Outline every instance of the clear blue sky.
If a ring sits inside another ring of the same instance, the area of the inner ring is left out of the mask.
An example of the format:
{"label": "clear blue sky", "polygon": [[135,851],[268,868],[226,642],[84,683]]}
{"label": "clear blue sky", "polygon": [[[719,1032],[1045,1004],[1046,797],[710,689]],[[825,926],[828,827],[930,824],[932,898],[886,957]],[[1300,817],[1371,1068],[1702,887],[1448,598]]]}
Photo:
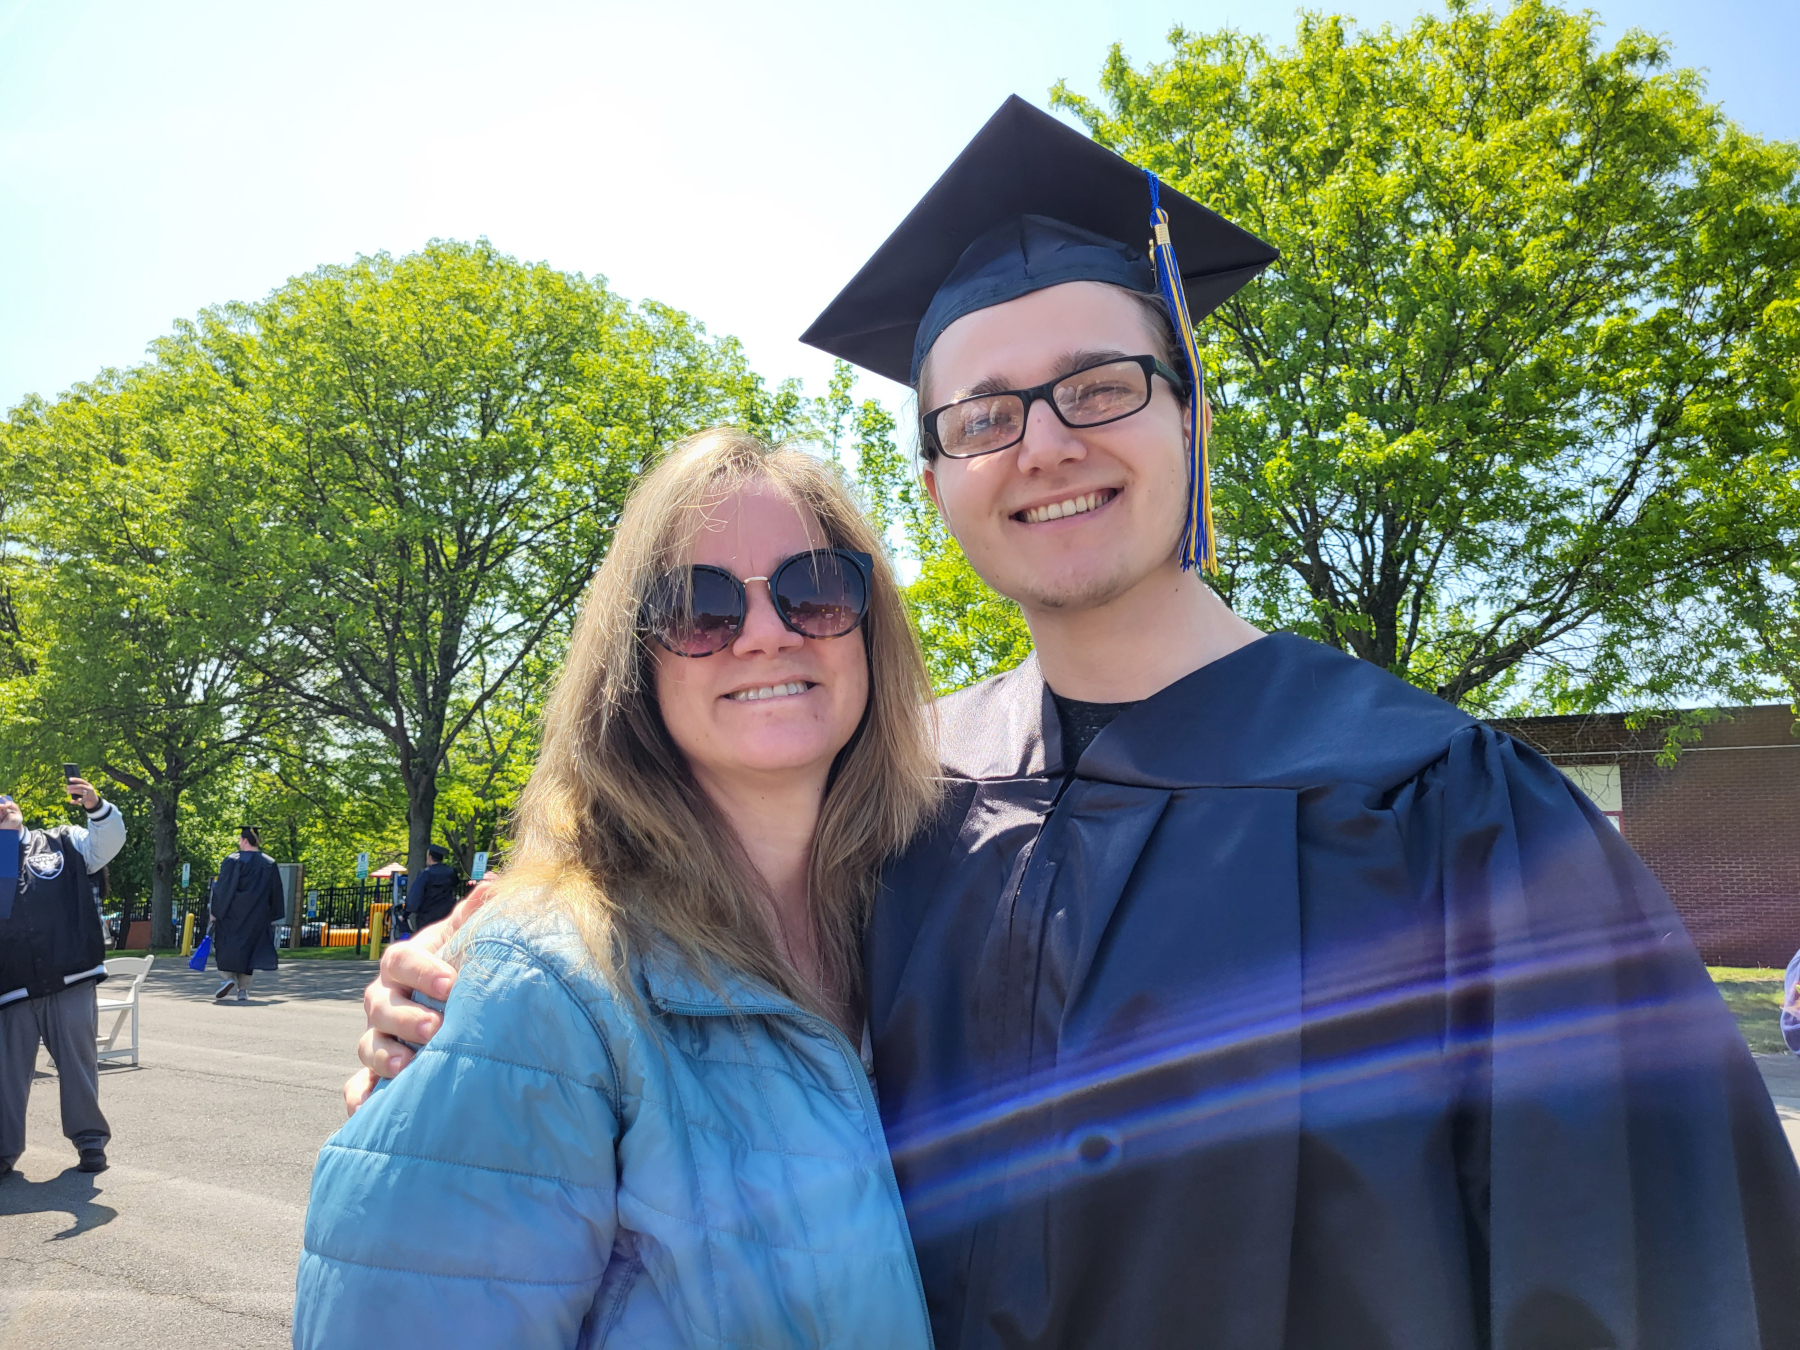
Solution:
{"label": "clear blue sky", "polygon": [[[1008,92],[1043,103],[1058,77],[1089,93],[1111,42],[1139,62],[1162,55],[1171,24],[1290,35],[1296,9],[1284,0],[1153,0],[1128,6],[1018,0],[907,3],[491,3],[316,0],[278,5],[241,0],[0,0],[0,410],[32,391],[53,394],[111,364],[130,364],[176,319],[217,301],[259,297],[295,273],[378,249],[406,252],[432,237],[487,237],[514,255],[606,276],[620,293],[670,302],[743,339],[757,368],[771,378],[798,374],[819,391],[828,363],[794,338]],[[1800,140],[1800,97],[1791,67],[1800,48],[1800,5],[1793,0],[1618,0],[1599,9],[1614,34],[1633,24],[1671,37],[1678,63],[1708,69],[1712,93],[1742,124],[1762,135]],[[1369,23],[1409,20],[1418,0],[1330,4]]]}

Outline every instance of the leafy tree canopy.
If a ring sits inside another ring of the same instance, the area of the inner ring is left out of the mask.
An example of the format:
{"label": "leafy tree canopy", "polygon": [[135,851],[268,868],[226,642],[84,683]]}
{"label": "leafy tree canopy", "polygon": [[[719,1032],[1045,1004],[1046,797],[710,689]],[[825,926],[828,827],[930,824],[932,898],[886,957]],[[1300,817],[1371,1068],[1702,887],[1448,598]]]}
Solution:
{"label": "leafy tree canopy", "polygon": [[194,422],[203,414],[194,387],[168,368],[148,367],[130,372],[110,372],[52,404],[32,399],[15,411],[2,432],[8,458],[25,486],[16,526],[31,542],[28,567],[15,569],[13,596],[24,672],[11,681],[1,762],[16,776],[60,787],[60,762],[74,759],[101,789],[133,793],[150,827],[153,860],[152,921],[156,942],[172,941],[171,902],[183,794],[207,784],[284,725],[290,711],[266,697],[256,674],[234,652],[218,622],[221,595],[191,564],[192,486],[205,469],[192,456]]}
{"label": "leafy tree canopy", "polygon": [[1168,59],[1134,68],[1115,47],[1094,101],[1059,86],[1054,101],[1082,117],[1096,138],[1280,246],[1283,259],[1206,323],[1203,338],[1220,414],[1216,450],[1225,593],[1247,618],[1317,636],[1477,710],[1520,698],[1567,709],[1694,692],[1716,678],[1708,625],[1689,621],[1731,574],[1791,550],[1796,526],[1795,348],[1790,324],[1800,273],[1800,148],[1747,135],[1705,100],[1698,74],[1670,68],[1667,44],[1635,30],[1605,49],[1595,16],[1526,0],[1499,14],[1456,1],[1402,30],[1358,31],[1344,18],[1304,14],[1293,46],[1278,49],[1241,33],[1173,31]]}
{"label": "leafy tree canopy", "polygon": [[199,547],[213,576],[230,577],[235,653],[300,705],[388,743],[408,799],[410,870],[421,869],[437,813],[438,779],[455,747],[563,624],[604,552],[628,489],[645,465],[682,434],[722,421],[762,423],[782,410],[749,370],[735,341],[709,339],[696,322],[661,305],[628,306],[597,280],[513,260],[485,243],[436,242],[404,259],[377,255],[294,279],[261,303],[220,306],[161,345],[160,360],[208,386],[212,396],[211,488]]}

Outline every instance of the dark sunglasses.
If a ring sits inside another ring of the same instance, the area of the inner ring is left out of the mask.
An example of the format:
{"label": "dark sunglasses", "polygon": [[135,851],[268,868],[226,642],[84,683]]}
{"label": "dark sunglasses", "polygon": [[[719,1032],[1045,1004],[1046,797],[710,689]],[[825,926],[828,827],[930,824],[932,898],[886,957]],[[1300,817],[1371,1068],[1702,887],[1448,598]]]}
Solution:
{"label": "dark sunglasses", "polygon": [[747,616],[746,584],[759,581],[767,582],[777,615],[788,629],[805,637],[821,639],[844,636],[860,625],[868,609],[873,562],[870,554],[832,547],[803,553],[787,558],[766,577],[738,578],[724,568],[703,564],[674,569],[658,578],[644,604],[642,623],[646,632],[673,655],[691,658],[704,657],[726,649],[741,635]]}

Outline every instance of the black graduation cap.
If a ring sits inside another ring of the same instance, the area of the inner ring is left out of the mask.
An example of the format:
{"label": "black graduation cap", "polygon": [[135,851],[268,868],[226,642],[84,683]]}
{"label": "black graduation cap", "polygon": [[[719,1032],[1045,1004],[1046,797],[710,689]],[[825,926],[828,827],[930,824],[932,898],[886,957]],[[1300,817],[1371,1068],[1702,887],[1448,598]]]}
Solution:
{"label": "black graduation cap", "polygon": [[[1148,260],[1152,203],[1145,171],[1015,95],[1008,98],[883,244],[802,336],[802,341],[897,382],[911,384],[915,375],[915,341],[941,289],[963,289],[964,277],[945,288],[972,245],[1029,217],[1040,242],[1047,244],[1044,226],[1071,225],[1072,243],[1084,243],[1089,274],[1079,275],[1084,258],[1068,257],[1041,277],[1026,276],[1032,255],[1015,251],[1020,287],[1005,299],[1069,280],[1099,280],[1127,284],[1119,272],[1134,269],[1146,293],[1157,289]],[[1191,318],[1204,317],[1280,256],[1277,249],[1164,184],[1159,191]],[[991,283],[998,258],[990,258],[982,280]],[[932,320],[959,306],[943,305]]]}
{"label": "black graduation cap", "polygon": [[[1015,95],[1010,96],[858,273],[804,333],[801,341],[898,382],[914,385],[922,358],[946,326],[968,313],[1067,281],[1105,281],[1165,298],[1191,380],[1192,426],[1199,428],[1203,378],[1191,321],[1212,311],[1280,256],[1276,249]],[[1215,568],[1205,444],[1193,437],[1189,523],[1183,545],[1183,565]]]}

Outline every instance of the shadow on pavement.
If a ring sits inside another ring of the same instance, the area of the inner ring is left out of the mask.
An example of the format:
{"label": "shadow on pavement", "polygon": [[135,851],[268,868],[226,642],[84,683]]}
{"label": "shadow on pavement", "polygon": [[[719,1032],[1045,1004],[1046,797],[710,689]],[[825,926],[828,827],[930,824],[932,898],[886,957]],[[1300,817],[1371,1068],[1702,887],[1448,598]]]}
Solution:
{"label": "shadow on pavement", "polygon": [[[258,972],[248,1000],[239,1006],[234,999],[221,1001],[219,1006],[248,1008],[290,1002],[360,1000],[364,988],[377,972],[374,963],[365,961],[314,961],[298,960],[285,963],[275,972]],[[165,971],[160,965],[150,973],[145,992],[197,1003],[211,1003],[223,977],[216,971],[192,972],[183,966]]]}
{"label": "shadow on pavement", "polygon": [[98,1190],[97,1174],[84,1174],[72,1165],[54,1179],[44,1182],[31,1182],[15,1174],[0,1181],[0,1216],[18,1216],[43,1213],[64,1212],[70,1216],[71,1226],[53,1236],[53,1241],[70,1239],[109,1223],[117,1217],[117,1211],[94,1200]]}

